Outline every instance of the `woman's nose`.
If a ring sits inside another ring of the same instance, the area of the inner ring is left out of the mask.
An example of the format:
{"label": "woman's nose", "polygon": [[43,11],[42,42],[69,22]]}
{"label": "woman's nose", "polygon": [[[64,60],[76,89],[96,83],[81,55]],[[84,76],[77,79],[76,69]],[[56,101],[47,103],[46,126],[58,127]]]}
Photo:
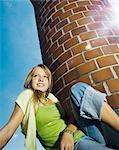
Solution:
{"label": "woman's nose", "polygon": [[43,76],[38,76],[38,80],[41,81],[43,81]]}

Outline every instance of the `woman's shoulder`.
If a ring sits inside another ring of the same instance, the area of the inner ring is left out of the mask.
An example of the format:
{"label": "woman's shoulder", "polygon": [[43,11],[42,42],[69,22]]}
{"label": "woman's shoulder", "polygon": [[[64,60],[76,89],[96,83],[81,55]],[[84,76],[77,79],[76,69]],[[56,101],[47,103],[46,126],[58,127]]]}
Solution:
{"label": "woman's shoulder", "polygon": [[57,98],[58,97],[56,97],[51,93],[49,93],[47,97],[49,99],[55,103],[59,102]]}
{"label": "woman's shoulder", "polygon": [[17,96],[17,100],[15,101],[19,101],[20,99],[20,101],[26,99],[24,100],[28,100],[31,96],[32,98],[33,92],[31,89],[25,89]]}
{"label": "woman's shoulder", "polygon": [[33,90],[31,89],[24,89],[24,91],[23,89],[19,95],[20,95],[29,96],[27,95],[32,96],[33,92]]}
{"label": "woman's shoulder", "polygon": [[25,114],[27,106],[31,99],[33,94],[33,91],[29,89],[24,89],[18,96],[15,102],[17,103],[15,104],[18,104],[23,111],[24,113]]}

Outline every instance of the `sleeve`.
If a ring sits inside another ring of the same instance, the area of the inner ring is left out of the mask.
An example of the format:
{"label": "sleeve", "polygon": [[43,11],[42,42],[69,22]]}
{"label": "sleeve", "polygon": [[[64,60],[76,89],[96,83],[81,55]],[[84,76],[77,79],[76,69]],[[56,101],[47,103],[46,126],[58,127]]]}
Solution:
{"label": "sleeve", "polygon": [[18,106],[19,104],[19,106],[22,110],[24,114],[25,114],[27,107],[29,101],[33,94],[33,91],[29,89],[28,89],[24,90],[24,91],[20,93],[15,102]]}

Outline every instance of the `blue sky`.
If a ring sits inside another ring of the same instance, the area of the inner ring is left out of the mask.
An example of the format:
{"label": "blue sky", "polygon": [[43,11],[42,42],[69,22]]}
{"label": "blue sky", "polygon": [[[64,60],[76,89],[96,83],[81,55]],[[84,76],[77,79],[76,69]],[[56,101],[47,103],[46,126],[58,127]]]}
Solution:
{"label": "blue sky", "polygon": [[[39,44],[37,32],[35,19],[33,7],[30,1],[28,0],[0,0],[0,54],[0,128],[6,123],[10,116],[13,110],[15,101],[17,96],[23,89],[24,78],[25,78],[30,68],[31,68],[35,65],[42,62]],[[24,136],[20,133],[20,129],[18,129],[15,134],[11,140],[7,145],[4,150],[25,150],[24,145],[23,147],[24,140]]]}

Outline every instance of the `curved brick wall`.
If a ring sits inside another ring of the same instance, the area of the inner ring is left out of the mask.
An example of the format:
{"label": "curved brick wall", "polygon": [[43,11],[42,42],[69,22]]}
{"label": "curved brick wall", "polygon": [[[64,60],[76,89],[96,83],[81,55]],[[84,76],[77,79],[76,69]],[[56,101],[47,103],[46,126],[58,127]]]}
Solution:
{"label": "curved brick wall", "polygon": [[36,1],[32,0],[34,6],[39,37],[43,60],[45,65],[49,66],[52,72],[54,80],[54,89],[53,91],[61,101],[66,107],[70,107],[67,104],[69,97],[69,89],[71,85],[79,81],[82,81],[92,85],[99,90],[107,93],[109,102],[112,107],[119,107],[119,46],[118,48],[119,40],[119,30],[116,26],[113,28],[112,24],[114,24],[112,17],[113,17],[113,12],[109,6],[110,5],[104,5],[104,0],[97,0],[99,1],[91,0],[48,0],[50,1],[40,0]]}

